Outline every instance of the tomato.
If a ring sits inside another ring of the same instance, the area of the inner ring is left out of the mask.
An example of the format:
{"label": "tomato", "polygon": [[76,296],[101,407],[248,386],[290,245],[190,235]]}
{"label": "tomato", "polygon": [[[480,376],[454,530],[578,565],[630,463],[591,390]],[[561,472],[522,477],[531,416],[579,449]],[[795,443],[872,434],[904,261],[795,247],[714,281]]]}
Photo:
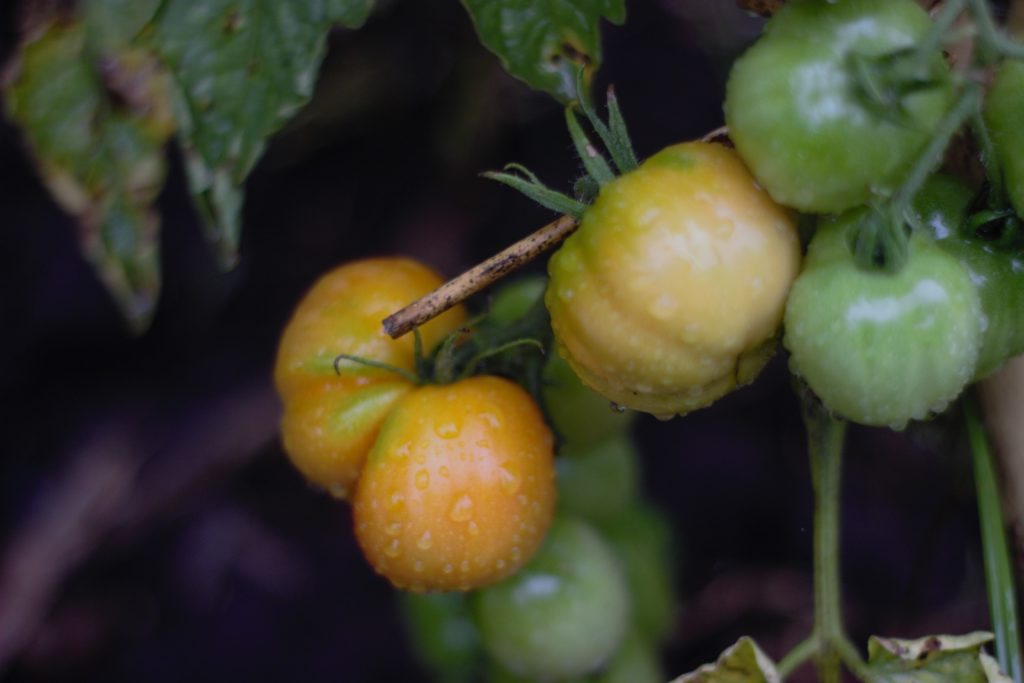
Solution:
{"label": "tomato", "polygon": [[598,675],[585,679],[587,683],[663,683],[666,679],[653,646],[637,632],[631,631],[626,637],[622,645],[602,672]]}
{"label": "tomato", "polygon": [[877,57],[916,45],[930,29],[929,15],[912,0],[849,0],[826,2],[819,0],[789,0],[768,22],[763,36],[735,62],[728,80],[724,109],[730,137],[757,179],[778,203],[807,212],[839,212],[865,203],[874,194],[886,194],[898,184],[924,147],[953,99],[948,70],[938,49],[922,77],[936,80],[932,87],[914,89],[886,107],[870,102],[859,86],[851,61],[856,57]]}
{"label": "tomato", "polygon": [[610,543],[623,565],[633,601],[632,620],[638,633],[651,642],[661,642],[670,632],[677,614],[678,600],[675,588],[676,562],[673,551],[671,530],[662,513],[650,505],[635,503],[616,515],[600,522],[599,529]]}
{"label": "tomato", "polygon": [[854,211],[823,222],[811,242],[803,272],[794,284],[786,309],[784,343],[791,353],[791,366],[831,410],[857,423],[902,428],[910,419],[921,419],[941,410],[956,397],[974,374],[981,342],[979,319],[982,313],[979,297],[964,267],[926,236],[915,232],[909,239],[907,263],[895,274],[857,267],[849,246],[850,231],[856,228],[864,212]]}
{"label": "tomato", "polygon": [[735,152],[718,144],[694,142],[667,147],[634,170],[605,185],[577,229],[549,261],[550,282],[545,297],[560,353],[583,382],[617,404],[667,417],[703,407],[738,386],[753,380],[775,350],[775,338],[789,287],[799,268],[800,248],[792,214],[776,205],[756,184]]}
{"label": "tomato", "polygon": [[354,520],[357,540],[371,565],[397,587],[418,591],[468,590],[493,583],[515,572],[539,547],[552,517],[555,501],[553,437],[533,399],[517,384],[498,377],[478,376],[441,386],[422,386],[399,400],[385,420],[358,481],[354,499]]}
{"label": "tomato", "polygon": [[561,450],[556,462],[558,490],[558,505],[560,510],[593,521],[613,519],[625,511],[636,499],[639,486],[638,452],[627,435],[617,435],[601,443],[582,448],[569,444]]}
{"label": "tomato", "polygon": [[986,100],[984,118],[991,135],[1003,176],[1006,194],[1018,216],[1024,217],[1024,129],[1021,125],[1021,113],[1024,109],[1024,62],[1008,60],[1001,65]]}
{"label": "tomato", "polygon": [[[550,353],[542,373],[544,406],[552,425],[561,440],[575,448],[583,448],[601,443],[627,430],[636,416],[634,411],[614,409],[606,398],[585,386],[558,353]],[[488,317],[498,323],[509,323],[523,316],[533,304],[543,297],[547,285],[546,278],[531,277],[504,284],[494,295]]]}
{"label": "tomato", "polygon": [[[443,279],[427,267],[408,258],[376,258],[353,262],[336,268],[319,279],[299,303],[281,338],[274,373],[275,384],[283,402],[282,441],[292,463],[312,482],[323,487],[339,499],[348,497],[385,416],[399,398],[414,388],[413,383],[393,372],[347,361],[339,363],[337,374],[333,365],[338,354],[351,354],[410,371],[414,370],[413,335],[392,341],[383,331],[380,320],[440,285]],[[429,350],[467,318],[463,308],[457,307],[420,328],[424,346]]]}
{"label": "tomato", "polygon": [[555,681],[591,673],[603,666],[622,643],[628,627],[630,599],[622,569],[611,548],[592,527],[576,519],[560,516],[555,520],[541,549],[530,563],[511,579],[473,594],[471,605],[485,648],[504,667],[514,674],[536,681]]}
{"label": "tomato", "polygon": [[482,646],[470,613],[465,593],[437,593],[423,595],[403,592],[400,597],[400,604],[413,649],[421,662],[441,680],[451,683],[469,683],[474,680],[482,659]]}
{"label": "tomato", "polygon": [[913,207],[919,225],[925,228],[942,248],[953,255],[967,271],[979,294],[983,314],[981,318],[981,344],[975,378],[981,378],[995,371],[1009,358],[1024,352],[1024,326],[1021,315],[1024,310],[1024,259],[1019,238],[1016,245],[1006,245],[971,233],[967,224],[968,212],[975,193],[961,181],[952,176],[936,175],[930,177],[915,197]]}

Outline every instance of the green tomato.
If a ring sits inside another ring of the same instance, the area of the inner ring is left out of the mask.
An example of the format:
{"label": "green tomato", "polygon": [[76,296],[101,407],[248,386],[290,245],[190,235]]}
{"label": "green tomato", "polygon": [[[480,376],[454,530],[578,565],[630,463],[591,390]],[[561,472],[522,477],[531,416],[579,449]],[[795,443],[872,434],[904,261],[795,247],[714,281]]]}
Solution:
{"label": "green tomato", "polygon": [[[556,432],[562,441],[573,448],[583,448],[600,443],[629,429],[636,415],[634,411],[613,408],[609,400],[585,386],[568,365],[556,352],[550,352],[543,373],[543,390],[544,408]],[[500,324],[507,324],[524,315],[531,307],[542,299],[547,285],[546,277],[539,276],[523,278],[504,285],[495,293],[490,306],[489,319]]]}
{"label": "green tomato", "polygon": [[968,211],[975,194],[971,188],[953,176],[936,175],[929,178],[914,199],[913,207],[918,223],[928,231],[939,246],[954,256],[967,271],[979,294],[983,313],[980,320],[982,336],[975,378],[981,378],[995,371],[1009,358],[1024,352],[1024,325],[1021,317],[1024,310],[1024,261],[1019,244],[1014,248],[998,244],[971,233],[967,225]]}
{"label": "green tomato", "polygon": [[503,582],[476,592],[472,597],[473,614],[486,649],[499,664],[513,674],[537,681],[557,681],[591,673],[603,666],[621,644],[629,624],[630,598],[622,568],[609,544],[588,524],[570,517],[560,517],[555,520],[541,549],[519,573]]}
{"label": "green tomato", "polygon": [[[620,648],[602,670],[593,674],[561,681],[558,683],[662,683],[667,679],[661,668],[655,647],[637,632],[633,631],[628,633]],[[535,683],[533,678],[514,674],[499,665],[494,664],[486,677],[487,683]]]}
{"label": "green tomato", "polygon": [[663,683],[666,679],[654,646],[639,633],[634,631],[628,634],[621,647],[604,670],[600,674],[582,679],[578,683]]}
{"label": "green tomato", "polygon": [[1006,194],[1018,216],[1024,217],[1024,125],[1024,113],[1024,62],[1008,60],[1001,65],[987,97],[984,118],[991,136],[1002,172]]}
{"label": "green tomato", "polygon": [[421,662],[440,679],[448,683],[468,683],[474,680],[482,659],[483,652],[479,637],[469,611],[466,595],[462,593],[415,594],[402,591],[399,595],[401,609],[414,651]]}
{"label": "green tomato", "polygon": [[[929,139],[952,99],[947,67],[937,49],[925,75],[936,80],[934,87],[916,89],[898,98],[899,107],[877,106],[863,94],[852,65],[855,58],[883,56],[916,45],[932,26],[928,14],[912,0],[789,0],[767,23],[763,37],[735,62],[728,81],[724,109],[730,138],[758,181],[778,203],[811,213],[838,212],[864,203],[876,192],[886,193],[899,183]],[[893,115],[900,108],[906,118]]]}
{"label": "green tomato", "polygon": [[600,530],[610,542],[623,564],[633,601],[633,621],[638,632],[651,642],[661,641],[669,634],[676,617],[678,602],[675,585],[677,563],[674,556],[671,530],[663,515],[656,508],[643,504],[635,504],[616,516],[601,523]]}
{"label": "green tomato", "polygon": [[559,510],[596,522],[615,518],[628,508],[636,498],[639,484],[638,452],[628,436],[620,434],[612,437],[599,444],[582,448],[570,444],[561,450],[556,461]]}
{"label": "green tomato", "polygon": [[822,222],[811,242],[803,271],[793,286],[786,308],[784,343],[791,353],[791,369],[803,378],[829,409],[857,423],[901,429],[910,419],[922,419],[945,408],[973,377],[981,344],[980,318],[982,311],[979,297],[966,270],[928,237],[915,232],[909,239],[909,254],[903,267],[896,274],[858,267],[850,250],[850,232],[856,229],[865,212],[858,210]]}

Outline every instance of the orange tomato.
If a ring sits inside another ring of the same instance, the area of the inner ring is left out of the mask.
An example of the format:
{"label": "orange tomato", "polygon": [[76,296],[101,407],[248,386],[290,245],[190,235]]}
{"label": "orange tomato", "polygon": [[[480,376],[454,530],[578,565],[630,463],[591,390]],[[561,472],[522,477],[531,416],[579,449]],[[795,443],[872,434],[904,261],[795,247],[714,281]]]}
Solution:
{"label": "orange tomato", "polygon": [[358,482],[354,498],[354,520],[357,539],[371,565],[396,586],[418,592],[474,589],[511,575],[535,553],[551,523],[555,500],[555,473],[553,459],[553,437],[532,397],[516,383],[497,377],[478,376],[447,385],[421,387],[400,399],[385,421]]}
{"label": "orange tomato", "polygon": [[[388,364],[410,372],[414,369],[414,338],[411,334],[397,340],[390,339],[381,328],[382,319],[439,286],[443,280],[430,268],[405,257],[366,259],[342,265],[320,278],[298,305],[281,338],[274,373],[275,384],[283,402],[282,438],[285,450],[293,464],[311,482],[325,488],[337,498],[348,498],[383,420],[398,399],[416,386],[398,373],[351,361],[339,361],[337,373],[333,361],[341,353]],[[458,306],[419,328],[425,350],[429,350],[466,320],[465,310]]]}

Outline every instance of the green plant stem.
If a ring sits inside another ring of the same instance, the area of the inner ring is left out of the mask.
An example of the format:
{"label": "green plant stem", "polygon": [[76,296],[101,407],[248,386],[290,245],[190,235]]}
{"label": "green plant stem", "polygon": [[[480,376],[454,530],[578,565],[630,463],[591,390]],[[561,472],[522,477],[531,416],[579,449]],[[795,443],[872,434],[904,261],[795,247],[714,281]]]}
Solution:
{"label": "green plant stem", "polygon": [[820,646],[820,642],[817,633],[814,633],[797,645],[787,654],[777,666],[776,669],[783,681],[790,676],[793,672],[817,653]]}
{"label": "green plant stem", "polygon": [[1009,675],[1015,683],[1021,683],[1023,678],[1020,637],[1013,569],[1003,520],[996,464],[980,417],[976,397],[969,391],[963,402],[964,415],[973,461],[988,599],[995,639],[996,656],[1001,669]]}
{"label": "green plant stem", "polygon": [[813,486],[815,499],[813,529],[814,557],[814,608],[815,628],[819,645],[816,660],[821,683],[838,683],[840,658],[833,644],[843,637],[841,611],[839,561],[839,538],[841,461],[845,422],[835,419],[814,399],[807,397],[804,414],[807,433]]}
{"label": "green plant stem", "polygon": [[952,138],[974,112],[979,111],[982,95],[981,85],[973,81],[967,81],[954,105],[949,109],[937,127],[928,144],[916,161],[893,198],[891,205],[897,217],[902,219],[911,205],[912,200],[929,175],[939,163]]}
{"label": "green plant stem", "polygon": [[1006,58],[1018,60],[1024,60],[1024,44],[1020,43],[1006,35],[997,28],[986,0],[969,0],[971,10],[978,33],[979,42],[987,53]]}
{"label": "green plant stem", "polygon": [[997,160],[995,148],[980,108],[971,114],[971,129],[980,153],[981,158],[989,184],[989,191],[988,204],[990,209],[1002,209],[1007,206],[1007,202],[1002,175],[1002,171]]}

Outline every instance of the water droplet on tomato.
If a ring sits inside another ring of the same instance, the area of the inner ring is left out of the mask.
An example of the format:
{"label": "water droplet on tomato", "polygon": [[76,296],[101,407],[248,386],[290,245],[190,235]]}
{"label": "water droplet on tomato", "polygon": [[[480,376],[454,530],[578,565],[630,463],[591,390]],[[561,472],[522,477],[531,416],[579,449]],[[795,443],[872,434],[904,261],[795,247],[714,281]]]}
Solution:
{"label": "water droplet on tomato", "polygon": [[450,476],[450,472],[447,466],[442,465],[439,469],[439,474],[443,477],[447,478]]}
{"label": "water droplet on tomato", "polygon": [[402,526],[401,522],[396,521],[388,524],[385,529],[386,533],[390,536],[397,536],[401,531]]}
{"label": "water droplet on tomato", "polygon": [[445,422],[436,426],[435,431],[438,436],[445,439],[450,439],[458,437],[460,433],[459,426],[453,422]]}
{"label": "water droplet on tomato", "polygon": [[430,478],[429,473],[424,469],[420,469],[415,476],[415,487],[419,490],[425,490],[430,485]]}
{"label": "water droplet on tomato", "polygon": [[480,531],[478,526],[475,521],[469,521],[467,528],[468,532],[471,536],[475,536],[479,535]]}
{"label": "water droplet on tomato", "polygon": [[456,499],[452,506],[449,515],[452,520],[458,522],[462,522],[469,521],[473,515],[473,503],[471,498],[467,494],[463,494]]}
{"label": "water droplet on tomato", "polygon": [[400,553],[400,543],[398,539],[394,539],[385,547],[384,554],[391,558],[396,558]]}
{"label": "water droplet on tomato", "polygon": [[499,482],[501,489],[508,495],[514,495],[519,489],[521,485],[521,477],[518,472],[518,468],[513,462],[506,462],[498,469]]}
{"label": "water droplet on tomato", "polygon": [[429,550],[432,545],[432,538],[429,530],[423,533],[419,539],[417,543],[417,547],[422,550]]}

